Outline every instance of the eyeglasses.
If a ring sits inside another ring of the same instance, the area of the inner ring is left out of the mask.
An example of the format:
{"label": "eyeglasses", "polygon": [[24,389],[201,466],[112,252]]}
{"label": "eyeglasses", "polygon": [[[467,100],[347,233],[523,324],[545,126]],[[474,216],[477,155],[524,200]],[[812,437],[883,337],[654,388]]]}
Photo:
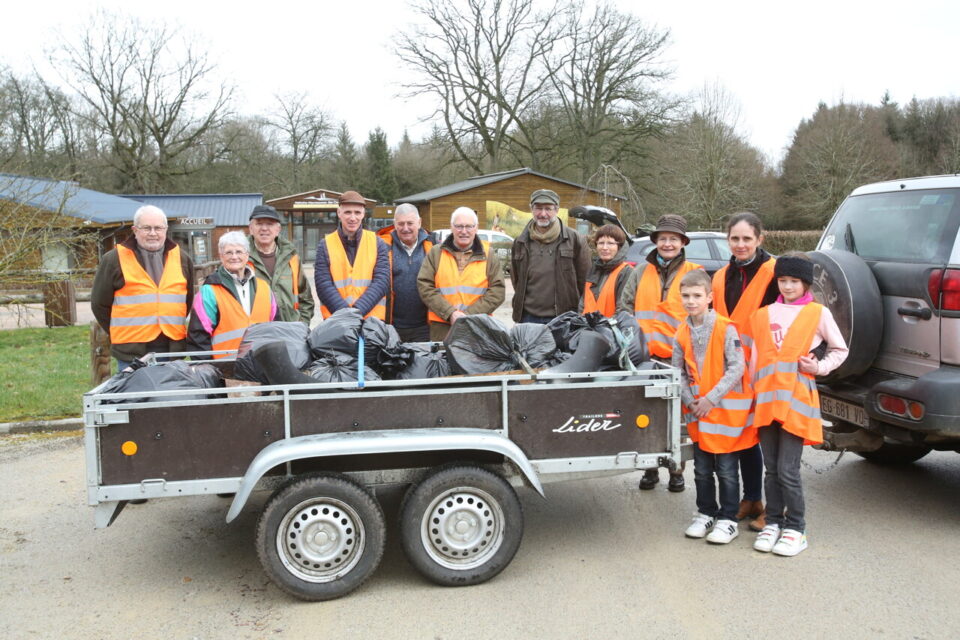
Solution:
{"label": "eyeglasses", "polygon": [[229,250],[221,253],[222,256],[231,257],[248,255],[248,251],[240,250]]}
{"label": "eyeglasses", "polygon": [[618,246],[618,242],[612,241],[601,240],[596,242],[596,246],[600,247],[601,246]]}
{"label": "eyeglasses", "polygon": [[453,228],[458,231],[466,231],[470,230],[475,229],[477,225],[473,224],[467,225],[461,224],[453,225]]}
{"label": "eyeglasses", "polygon": [[160,234],[165,232],[167,228],[166,226],[138,226],[136,228],[148,234],[152,233],[156,233]]}

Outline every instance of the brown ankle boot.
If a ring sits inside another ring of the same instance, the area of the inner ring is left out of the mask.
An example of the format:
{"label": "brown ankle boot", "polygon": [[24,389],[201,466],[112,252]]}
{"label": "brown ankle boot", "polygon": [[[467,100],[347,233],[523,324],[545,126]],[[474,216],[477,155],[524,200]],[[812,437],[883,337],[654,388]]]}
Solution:
{"label": "brown ankle boot", "polygon": [[761,532],[766,525],[766,512],[764,508],[759,515],[749,523],[749,528],[753,531]]}
{"label": "brown ankle boot", "polygon": [[763,503],[760,501],[742,500],[741,502],[736,517],[738,521],[746,518],[755,518],[759,516],[763,513]]}

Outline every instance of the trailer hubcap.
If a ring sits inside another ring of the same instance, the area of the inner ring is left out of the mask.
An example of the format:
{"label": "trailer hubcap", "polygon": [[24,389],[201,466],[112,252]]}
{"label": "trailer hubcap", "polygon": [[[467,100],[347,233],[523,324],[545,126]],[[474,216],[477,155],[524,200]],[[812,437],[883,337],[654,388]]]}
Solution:
{"label": "trailer hubcap", "polygon": [[501,506],[490,494],[474,487],[458,487],[445,491],[436,497],[425,511],[421,529],[421,540],[428,555],[438,564],[453,569],[467,569],[481,565],[497,552],[502,543],[504,518]]}
{"label": "trailer hubcap", "polygon": [[299,504],[287,513],[277,530],[277,547],[281,561],[289,571],[301,579],[310,582],[330,582],[349,572],[361,557],[365,538],[362,522],[355,510],[344,502],[331,498],[313,498]]}

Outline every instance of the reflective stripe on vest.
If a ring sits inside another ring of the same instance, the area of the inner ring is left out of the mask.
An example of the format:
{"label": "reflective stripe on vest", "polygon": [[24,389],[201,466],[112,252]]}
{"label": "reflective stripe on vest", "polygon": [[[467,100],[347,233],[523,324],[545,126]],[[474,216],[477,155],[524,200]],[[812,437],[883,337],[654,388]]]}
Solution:
{"label": "reflective stripe on vest", "polygon": [[799,358],[809,353],[822,314],[822,306],[816,303],[808,303],[800,312],[789,327],[778,351],[772,336],[768,307],[763,307],[753,317],[750,322],[756,353],[756,370],[752,379],[755,393],[754,424],[761,428],[776,421],[780,422],[785,430],[804,439],[804,444],[817,444],[822,442],[822,425],[819,406],[819,398],[814,377],[799,370]]}
{"label": "reflective stripe on vest", "polygon": [[680,282],[685,274],[702,266],[686,260],[679,268],[668,290],[666,299],[661,300],[662,287],[658,270],[651,264],[647,264],[638,283],[635,299],[635,317],[642,332],[644,333],[650,354],[668,360],[672,355],[675,334],[686,314],[683,308],[680,295]]}
{"label": "reflective stripe on vest", "polygon": [[[362,230],[360,242],[352,266],[349,261],[338,232],[332,232],[325,237],[329,260],[330,270],[334,285],[348,306],[352,306],[364,293],[371,283],[377,259],[377,237],[372,231]],[[384,321],[386,314],[386,297],[384,295],[365,317],[374,316]],[[324,320],[333,313],[322,304],[321,311]]]}
{"label": "reflective stripe on vest", "polygon": [[[471,260],[460,272],[457,260],[445,247],[441,249],[435,277],[435,285],[443,297],[455,310],[464,311],[471,305],[482,297],[488,289],[486,253],[489,249],[487,243],[482,243],[485,252],[483,260]],[[438,323],[449,324],[449,320],[445,320],[432,310],[428,310],[428,321]]]}
{"label": "reflective stripe on vest", "polygon": [[753,278],[742,293],[732,314],[727,311],[725,297],[726,275],[729,265],[725,266],[714,274],[712,282],[713,302],[714,308],[718,314],[730,318],[736,326],[741,338],[741,342],[745,350],[745,356],[749,362],[753,341],[750,335],[750,318],[760,307],[768,287],[774,276],[775,266],[775,258],[770,258],[759,267]]}
{"label": "reflective stripe on vest", "polygon": [[[251,312],[248,316],[239,301],[223,285],[211,285],[217,302],[218,316],[218,323],[213,332],[211,350],[234,350],[238,348],[247,329],[250,325],[270,321],[271,301],[269,283],[262,279],[256,277],[256,291],[251,307]],[[232,354],[216,354],[215,359],[228,357]]]}
{"label": "reflective stripe on vest", "polygon": [[627,264],[623,262],[612,270],[601,288],[599,297],[595,297],[593,293],[589,282],[586,283],[583,297],[584,303],[583,314],[598,311],[604,316],[609,318],[613,316],[616,310],[616,286],[619,275]]}
{"label": "reflective stripe on vest", "polygon": [[[735,387],[719,400],[718,405],[700,419],[693,419],[686,425],[692,441],[697,442],[701,450],[713,453],[729,453],[753,447],[758,441],[757,431],[750,420],[750,411],[753,400],[748,375],[745,368],[739,390]],[[696,399],[701,397],[701,389],[710,392],[724,375],[724,346],[726,331],[732,321],[718,314],[705,353],[702,375],[698,370],[688,323],[684,322],[676,334],[676,341],[683,349],[686,370],[691,382],[691,391]],[[684,405],[683,412],[689,414],[689,410]]]}
{"label": "reflective stripe on vest", "polygon": [[180,247],[175,245],[167,254],[160,283],[155,283],[137,259],[134,251],[122,245],[116,247],[125,286],[115,292],[111,310],[110,337],[112,343],[118,344],[151,342],[162,334],[175,341],[186,339],[187,298],[188,282],[182,271]]}

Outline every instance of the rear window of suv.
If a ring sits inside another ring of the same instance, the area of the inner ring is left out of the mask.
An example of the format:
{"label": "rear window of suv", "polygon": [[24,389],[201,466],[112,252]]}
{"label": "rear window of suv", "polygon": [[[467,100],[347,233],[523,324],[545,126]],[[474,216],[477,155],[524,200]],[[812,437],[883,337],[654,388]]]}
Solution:
{"label": "rear window of suv", "polygon": [[841,205],[823,236],[820,249],[845,249],[870,260],[906,262],[945,262],[951,251],[960,225],[960,189],[941,189],[937,190],[906,191],[860,195],[849,198]]}

